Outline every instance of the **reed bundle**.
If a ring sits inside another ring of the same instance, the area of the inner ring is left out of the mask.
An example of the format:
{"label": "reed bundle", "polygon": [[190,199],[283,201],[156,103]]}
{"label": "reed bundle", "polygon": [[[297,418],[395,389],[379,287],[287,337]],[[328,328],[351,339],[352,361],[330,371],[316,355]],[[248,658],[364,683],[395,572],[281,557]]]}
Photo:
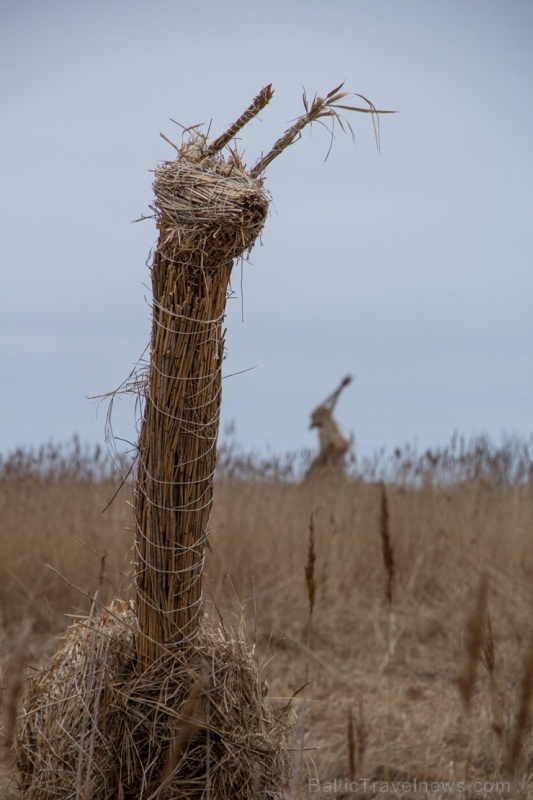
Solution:
{"label": "reed bundle", "polygon": [[208,521],[211,507],[221,400],[221,372],[224,348],[223,324],[228,286],[234,260],[252,247],[262,228],[268,212],[268,199],[259,181],[250,178],[235,152],[226,161],[209,151],[205,138],[196,133],[181,149],[179,158],[157,167],[154,180],[155,206],[159,237],[152,264],[153,318],[149,372],[146,385],[146,400],[138,450],[138,468],[135,492],[137,609],[140,633],[138,647],[140,661],[146,668],[161,655],[161,646],[187,646],[197,636],[201,610],[201,583]]}

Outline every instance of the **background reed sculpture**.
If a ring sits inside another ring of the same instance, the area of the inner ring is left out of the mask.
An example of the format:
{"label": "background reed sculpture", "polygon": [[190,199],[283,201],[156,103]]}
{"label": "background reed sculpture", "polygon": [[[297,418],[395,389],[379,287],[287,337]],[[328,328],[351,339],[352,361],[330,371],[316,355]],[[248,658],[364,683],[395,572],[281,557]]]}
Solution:
{"label": "background reed sculpture", "polygon": [[325,401],[315,408],[311,415],[311,421],[310,428],[317,428],[319,435],[319,452],[312,462],[306,474],[305,479],[317,479],[324,478],[343,479],[346,473],[345,457],[350,447],[350,441],[343,436],[337,423],[333,417],[333,412],[342,390],[354,380],[349,374],[341,382],[339,386]]}
{"label": "background reed sculpture", "polygon": [[249,798],[278,796],[290,774],[286,710],[277,711],[263,689],[256,660],[240,635],[229,634],[221,622],[212,622],[203,614],[201,586],[208,522],[212,501],[221,398],[225,305],[232,265],[253,247],[268,215],[268,198],[263,185],[263,171],[273,159],[297,139],[306,124],[324,118],[345,127],[341,109],[371,113],[375,123],[379,113],[370,102],[367,108],[346,107],[340,87],[309,104],[304,96],[305,114],[276,142],[272,150],[248,171],[231,143],[236,135],[272,98],[272,87],[266,86],[236,123],[210,145],[198,127],[187,130],[174,160],[161,163],[155,170],[153,209],[159,234],[151,267],[153,299],[150,355],[147,373],[133,374],[120,391],[142,392],[143,408],[133,495],[135,531],[135,603],[117,600],[105,609],[94,599],[90,616],[79,620],[68,631],[49,667],[30,679],[20,724],[17,758],[21,789],[26,800],[45,800],[60,797],[115,797],[133,800],[164,798]]}

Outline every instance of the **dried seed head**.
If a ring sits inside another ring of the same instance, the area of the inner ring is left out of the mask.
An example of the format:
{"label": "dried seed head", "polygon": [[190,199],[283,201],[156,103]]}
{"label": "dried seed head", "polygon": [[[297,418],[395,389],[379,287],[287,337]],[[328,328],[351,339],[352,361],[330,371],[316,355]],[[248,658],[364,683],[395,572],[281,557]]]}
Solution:
{"label": "dried seed head", "polygon": [[390,533],[389,513],[387,493],[385,484],[381,481],[380,533],[382,544],[382,552],[384,565],[387,577],[386,590],[386,597],[389,608],[392,606],[393,590],[395,574],[395,564],[394,555]]}

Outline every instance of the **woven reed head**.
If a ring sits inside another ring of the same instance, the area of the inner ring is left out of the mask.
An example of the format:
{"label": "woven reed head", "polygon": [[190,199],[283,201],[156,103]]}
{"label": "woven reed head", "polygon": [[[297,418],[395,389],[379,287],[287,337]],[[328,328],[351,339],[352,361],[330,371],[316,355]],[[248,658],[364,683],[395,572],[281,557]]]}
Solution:
{"label": "woven reed head", "polygon": [[160,234],[160,244],[177,246],[186,259],[189,252],[192,262],[201,252],[203,269],[214,269],[240,256],[252,247],[262,229],[268,214],[269,198],[263,187],[263,180],[251,178],[237,153],[232,150],[225,160],[219,153],[213,154],[208,150],[205,137],[195,133],[178,151],[176,160],[162,162],[156,169],[153,187],[155,198],[154,209]]}

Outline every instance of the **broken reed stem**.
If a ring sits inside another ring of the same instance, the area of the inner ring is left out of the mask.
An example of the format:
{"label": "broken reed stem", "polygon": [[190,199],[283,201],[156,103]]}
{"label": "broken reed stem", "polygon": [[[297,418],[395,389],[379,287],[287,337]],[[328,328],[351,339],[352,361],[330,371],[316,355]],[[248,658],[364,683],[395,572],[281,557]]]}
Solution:
{"label": "broken reed stem", "polygon": [[208,155],[213,155],[223,149],[251,119],[252,119],[269,103],[273,96],[272,84],[269,84],[261,90],[252,103],[236,122],[231,125],[228,130],[211,143],[206,151]]}

